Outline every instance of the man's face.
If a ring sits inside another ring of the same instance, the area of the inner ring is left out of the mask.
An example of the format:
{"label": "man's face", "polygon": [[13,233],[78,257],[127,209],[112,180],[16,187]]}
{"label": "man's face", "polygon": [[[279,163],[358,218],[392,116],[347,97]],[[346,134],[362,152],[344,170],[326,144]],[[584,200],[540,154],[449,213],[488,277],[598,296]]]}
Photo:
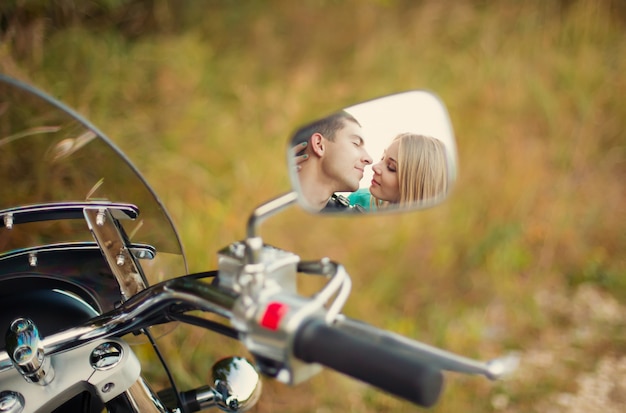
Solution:
{"label": "man's face", "polygon": [[365,166],[372,163],[372,159],[365,150],[361,127],[352,121],[344,120],[344,127],[336,132],[334,141],[326,140],[328,149],[322,163],[325,174],[336,184],[334,191],[356,191],[359,187],[359,183],[363,176]]}

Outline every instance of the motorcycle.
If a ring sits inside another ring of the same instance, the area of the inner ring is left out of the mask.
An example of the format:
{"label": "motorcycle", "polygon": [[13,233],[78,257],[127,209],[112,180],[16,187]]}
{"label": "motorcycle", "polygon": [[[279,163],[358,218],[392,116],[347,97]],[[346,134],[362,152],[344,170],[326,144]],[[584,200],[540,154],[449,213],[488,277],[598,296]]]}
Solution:
{"label": "motorcycle", "polygon": [[[214,407],[231,413],[250,410],[261,397],[261,375],[292,386],[307,380],[326,367],[347,375],[423,407],[433,406],[441,396],[445,371],[484,376],[494,381],[514,371],[518,361],[514,353],[486,362],[468,359],[345,316],[341,311],[351,291],[350,277],[344,266],[327,258],[305,262],[295,253],[265,244],[257,232],[261,222],[294,204],[317,213],[305,199],[294,154],[295,137],[288,142],[287,160],[294,189],[255,208],[248,218],[245,239],[231,243],[218,252],[218,270],[189,274],[181,242],[166,208],[127,157],[95,126],[67,106],[27,84],[0,74],[0,176],[2,180],[0,203],[0,326],[7,331],[0,346],[0,412],[194,412]],[[456,176],[456,154],[454,136],[444,104],[433,94],[425,91],[409,91],[379,98],[343,109],[361,119],[370,153],[380,153],[386,140],[374,139],[378,135],[388,137],[402,129],[441,137],[446,147],[447,190],[405,208],[370,210],[367,214],[387,214],[431,207],[444,200]],[[217,361],[212,370],[212,381],[203,387],[181,391],[174,381],[154,336],[176,323],[189,324],[242,342],[255,360],[234,356]],[[156,393],[142,376],[140,361],[128,342],[140,336],[152,344],[172,384]],[[312,296],[298,293],[297,277],[324,277],[325,285]],[[323,209],[323,215],[345,214],[358,218],[349,204],[342,208]],[[212,319],[196,314],[212,314]]]}

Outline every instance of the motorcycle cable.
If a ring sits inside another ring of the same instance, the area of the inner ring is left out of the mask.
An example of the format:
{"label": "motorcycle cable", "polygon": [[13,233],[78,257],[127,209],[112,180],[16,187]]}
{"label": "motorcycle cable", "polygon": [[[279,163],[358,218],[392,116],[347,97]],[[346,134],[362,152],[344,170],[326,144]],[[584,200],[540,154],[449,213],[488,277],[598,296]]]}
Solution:
{"label": "motorcycle cable", "polygon": [[201,317],[191,315],[182,313],[170,313],[167,317],[173,321],[176,321],[210,330],[226,337],[239,340],[240,338],[239,332],[235,329],[215,321],[205,319]]}
{"label": "motorcycle cable", "polygon": [[181,396],[170,369],[162,353],[156,344],[156,341],[153,336],[151,332],[147,329],[143,329],[142,331],[148,339],[152,347],[164,370],[171,385],[171,388],[175,395],[177,402],[181,407],[184,406]]}

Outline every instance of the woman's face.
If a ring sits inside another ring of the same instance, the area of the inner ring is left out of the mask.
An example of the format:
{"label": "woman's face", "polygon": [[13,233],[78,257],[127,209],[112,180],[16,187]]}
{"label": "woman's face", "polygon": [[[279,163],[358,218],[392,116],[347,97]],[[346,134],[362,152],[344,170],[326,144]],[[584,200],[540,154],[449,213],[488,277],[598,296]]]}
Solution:
{"label": "woman's face", "polygon": [[371,195],[381,200],[397,204],[400,200],[399,184],[397,170],[398,166],[398,162],[399,141],[392,142],[383,154],[381,160],[372,167],[374,173],[370,188]]}

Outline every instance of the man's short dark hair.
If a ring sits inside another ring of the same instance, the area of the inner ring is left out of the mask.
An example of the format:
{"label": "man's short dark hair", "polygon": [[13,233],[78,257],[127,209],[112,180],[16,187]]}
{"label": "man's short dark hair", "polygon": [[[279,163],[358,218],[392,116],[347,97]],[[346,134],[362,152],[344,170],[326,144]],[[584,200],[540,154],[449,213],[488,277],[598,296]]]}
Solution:
{"label": "man's short dark hair", "polygon": [[345,121],[350,121],[355,123],[361,127],[360,123],[350,114],[344,111],[340,111],[322,119],[305,126],[296,132],[292,141],[292,147],[308,141],[313,134],[319,133],[329,140],[334,141],[336,132],[345,126]]}

